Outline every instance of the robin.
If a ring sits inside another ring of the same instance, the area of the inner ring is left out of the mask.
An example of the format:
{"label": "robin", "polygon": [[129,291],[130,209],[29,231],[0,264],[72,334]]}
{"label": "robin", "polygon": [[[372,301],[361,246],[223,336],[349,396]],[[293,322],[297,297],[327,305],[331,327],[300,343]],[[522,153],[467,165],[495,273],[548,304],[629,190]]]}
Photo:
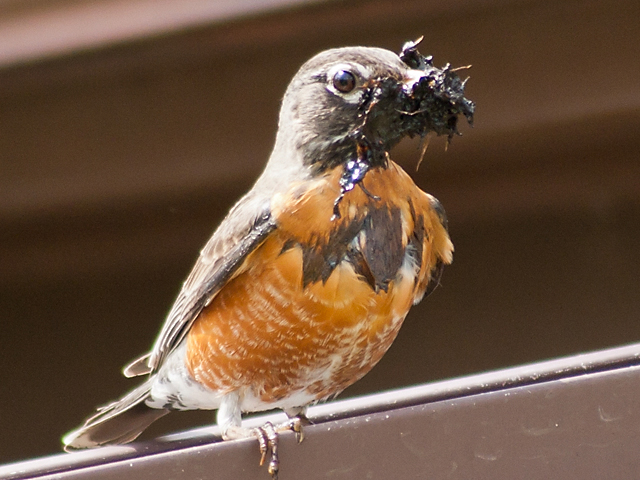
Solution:
{"label": "robin", "polygon": [[[278,471],[277,445],[278,431],[293,430],[301,439],[307,406],[335,396],[369,372],[392,344],[410,308],[438,285],[443,266],[452,262],[453,246],[448,235],[444,210],[435,198],[419,189],[404,170],[390,159],[387,151],[403,137],[430,133],[456,135],[456,121],[460,113],[471,121],[475,105],[464,97],[464,84],[449,66],[439,69],[417,51],[417,42],[408,42],[399,55],[385,49],[358,47],[333,49],[318,54],[302,66],[289,85],[283,100],[275,146],[265,169],[251,190],[235,205],[207,243],[178,296],[151,351],[124,369],[125,377],[147,376],[144,382],[121,399],[103,407],[81,427],[63,437],[66,450],[130,442],[157,419],[174,410],[215,409],[224,439],[258,437],[263,461],[270,450],[269,472],[275,477]],[[252,429],[241,427],[241,413],[267,410],[281,408],[290,418],[283,424]]]}

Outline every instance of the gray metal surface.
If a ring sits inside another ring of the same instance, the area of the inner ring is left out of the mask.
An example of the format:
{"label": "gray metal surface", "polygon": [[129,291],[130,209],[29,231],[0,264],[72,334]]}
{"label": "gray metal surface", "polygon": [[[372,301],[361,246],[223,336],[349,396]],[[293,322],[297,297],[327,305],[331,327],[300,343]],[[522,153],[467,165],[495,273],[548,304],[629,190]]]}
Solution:
{"label": "gray metal surface", "polygon": [[[320,479],[384,478],[405,479],[441,478],[456,479],[631,479],[640,476],[640,344],[436,383],[313,407],[308,414],[315,425],[307,427],[305,441],[298,445],[291,434],[281,435],[281,480],[293,478]],[[258,447],[254,440],[219,442],[214,427],[170,436],[150,442],[57,456],[0,467],[0,478],[115,479],[127,478],[224,479],[269,479],[266,469],[258,466]],[[256,424],[283,417],[270,415],[252,419],[247,423]]]}

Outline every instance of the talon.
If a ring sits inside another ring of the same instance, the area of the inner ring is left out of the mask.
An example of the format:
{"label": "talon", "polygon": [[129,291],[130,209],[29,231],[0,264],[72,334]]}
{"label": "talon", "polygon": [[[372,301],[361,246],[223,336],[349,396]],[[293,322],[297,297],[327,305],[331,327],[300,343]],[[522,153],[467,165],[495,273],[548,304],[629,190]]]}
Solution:
{"label": "talon", "polygon": [[267,435],[263,428],[258,428],[254,429],[254,433],[258,440],[261,457],[259,465],[261,466],[265,463],[266,456],[268,449],[268,444]]}
{"label": "talon", "polygon": [[307,426],[312,424],[310,420],[306,416],[303,412],[291,418],[290,428],[295,434],[297,442],[300,443],[304,440],[304,431],[303,426]]}
{"label": "talon", "polygon": [[277,480],[279,468],[278,446],[279,442],[279,437],[277,432],[273,425],[269,421],[260,429],[265,433],[267,438],[268,446],[271,451],[271,457],[268,468],[268,471],[271,476],[273,480]]}
{"label": "talon", "polygon": [[279,467],[279,463],[276,458],[275,462],[273,458],[272,459],[268,468],[268,472],[271,476],[273,480],[277,480],[278,476]]}
{"label": "talon", "polygon": [[303,425],[302,419],[299,417],[294,417],[290,422],[290,429],[294,432],[297,442],[300,443],[302,442],[304,438]]}

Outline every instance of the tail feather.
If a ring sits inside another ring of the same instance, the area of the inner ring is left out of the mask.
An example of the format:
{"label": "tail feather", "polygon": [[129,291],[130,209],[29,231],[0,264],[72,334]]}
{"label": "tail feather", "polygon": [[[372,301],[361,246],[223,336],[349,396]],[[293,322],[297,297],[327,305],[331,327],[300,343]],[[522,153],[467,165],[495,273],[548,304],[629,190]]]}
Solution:
{"label": "tail feather", "polygon": [[170,412],[165,409],[154,409],[147,406],[144,401],[148,398],[153,377],[135,389],[121,399],[98,409],[98,413],[88,419],[82,427],[65,435],[62,440],[66,451],[127,443],[137,438],[151,423]]}

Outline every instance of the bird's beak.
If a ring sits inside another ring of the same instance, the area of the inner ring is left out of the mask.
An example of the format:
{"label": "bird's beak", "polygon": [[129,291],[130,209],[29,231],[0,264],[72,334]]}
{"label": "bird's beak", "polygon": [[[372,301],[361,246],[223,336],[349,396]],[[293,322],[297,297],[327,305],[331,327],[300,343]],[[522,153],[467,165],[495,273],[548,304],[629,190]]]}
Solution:
{"label": "bird's beak", "polygon": [[402,82],[402,87],[406,94],[411,95],[415,86],[425,75],[424,71],[413,69],[411,69],[406,71],[403,77]]}

